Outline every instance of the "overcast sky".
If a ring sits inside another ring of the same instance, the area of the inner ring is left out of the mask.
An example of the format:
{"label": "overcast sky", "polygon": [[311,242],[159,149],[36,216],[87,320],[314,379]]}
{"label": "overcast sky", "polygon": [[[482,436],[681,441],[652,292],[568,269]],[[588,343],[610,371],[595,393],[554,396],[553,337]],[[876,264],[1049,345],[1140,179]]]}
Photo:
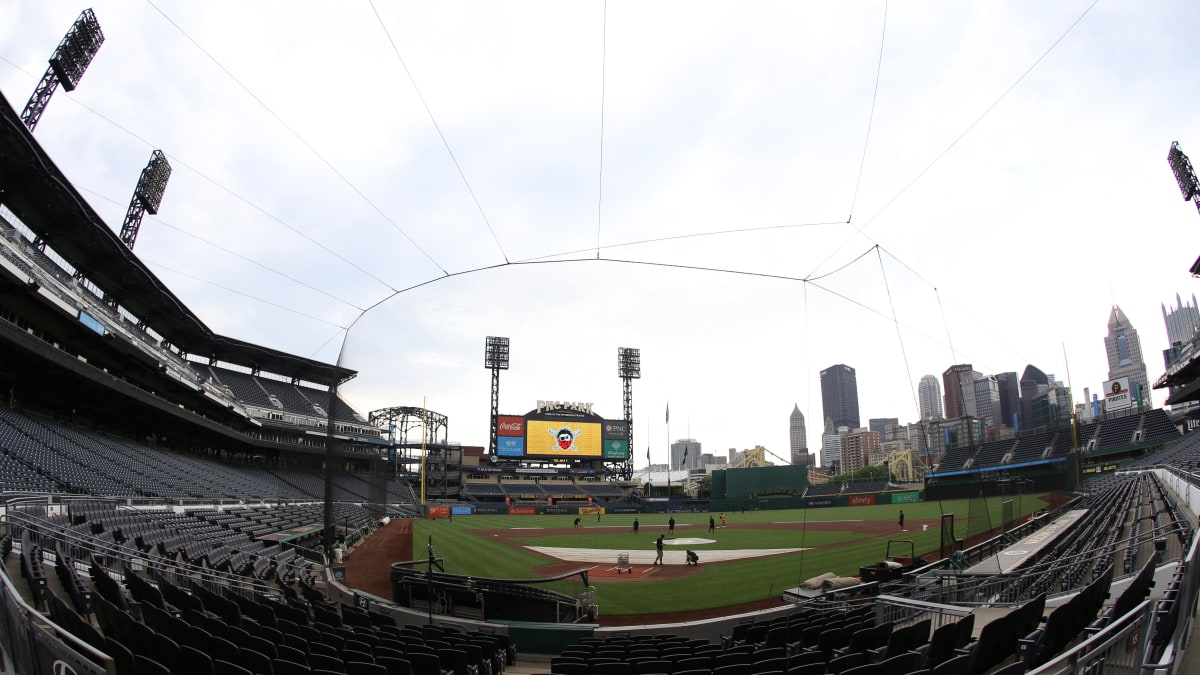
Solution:
{"label": "overcast sky", "polygon": [[[761,445],[786,458],[789,414],[797,403],[808,421],[809,448],[821,446],[820,370],[842,362],[857,369],[861,417],[917,418],[916,383],[963,361],[986,374],[1038,367],[1082,391],[1108,378],[1103,339],[1111,306],[1118,303],[1139,332],[1151,380],[1161,375],[1166,336],[1159,305],[1196,291],[1187,269],[1200,253],[1200,214],[1182,200],[1165,158],[1172,140],[1200,159],[1200,92],[1195,65],[1200,5],[1193,1],[683,3],[679,2],[213,2],[98,0],[92,4],[107,39],[76,91],[55,94],[35,136],[113,230],[118,231],[135,182],[156,147],[175,167],[158,216],[146,216],[135,250],[214,332],[359,370],[342,392],[359,411],[423,403],[449,417],[450,440],[486,446],[491,374],[482,366],[486,335],[511,337],[511,368],[501,375],[501,413],[524,414],[542,399],[589,402],[606,418],[623,416],[617,348],[640,348],[643,377],[634,383],[634,458],[666,461],[668,439],[695,437],[709,453]],[[0,3],[0,91],[18,111],[34,89],[54,48],[84,6],[66,1]]]}

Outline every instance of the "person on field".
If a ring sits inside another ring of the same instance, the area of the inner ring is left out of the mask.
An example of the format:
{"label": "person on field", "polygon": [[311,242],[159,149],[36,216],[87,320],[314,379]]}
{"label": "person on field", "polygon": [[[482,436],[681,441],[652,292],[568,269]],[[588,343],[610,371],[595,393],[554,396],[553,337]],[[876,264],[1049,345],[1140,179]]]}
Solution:
{"label": "person on field", "polygon": [[904,530],[905,518],[903,510],[900,510],[899,515],[899,526],[901,530]]}
{"label": "person on field", "polygon": [[670,517],[668,524],[669,526],[669,533],[673,535],[675,531],[675,525],[676,525],[674,517]]}
{"label": "person on field", "polygon": [[698,555],[694,551],[688,550],[686,552],[686,559],[685,564],[690,565],[698,565]]}
{"label": "person on field", "polygon": [[656,541],[656,549],[657,553],[656,558],[653,564],[656,565],[663,565],[664,539],[664,535],[660,534],[659,538]]}
{"label": "person on field", "polygon": [[574,528],[576,529],[580,529],[581,527],[581,521],[579,517],[576,517],[574,521]]}
{"label": "person on field", "polygon": [[639,531],[640,524],[638,519],[635,516],[635,520],[633,522],[632,529],[632,533],[637,534]]}
{"label": "person on field", "polygon": [[710,515],[708,531],[709,533],[715,532],[715,522],[714,518]]}
{"label": "person on field", "polygon": [[724,512],[722,512],[720,516],[721,526],[724,529],[726,526],[726,517]]}

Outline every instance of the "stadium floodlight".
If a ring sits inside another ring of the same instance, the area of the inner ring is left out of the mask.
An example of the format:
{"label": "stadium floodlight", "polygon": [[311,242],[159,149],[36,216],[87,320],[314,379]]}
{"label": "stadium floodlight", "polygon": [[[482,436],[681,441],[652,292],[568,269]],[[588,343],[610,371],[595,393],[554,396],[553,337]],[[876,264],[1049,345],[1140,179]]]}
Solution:
{"label": "stadium floodlight", "polygon": [[497,452],[498,440],[499,375],[500,370],[507,370],[509,366],[509,338],[501,337],[487,336],[485,343],[485,367],[492,371],[489,451],[489,455],[494,458]]}
{"label": "stadium floodlight", "polygon": [[91,9],[86,9],[81,13],[52,56],[49,62],[65,91],[73,91],[78,85],[79,81],[105,39],[95,15]]}
{"label": "stadium floodlight", "polygon": [[86,9],[77,19],[49,60],[49,66],[28,102],[20,117],[30,132],[34,130],[45,108],[60,83],[66,91],[73,91],[78,85],[80,79],[104,41],[104,37],[95,15],[91,9]]}
{"label": "stadium floodlight", "polygon": [[[1185,201],[1193,201],[1200,191],[1200,184],[1198,184],[1197,177],[1188,157],[1179,147],[1179,142],[1175,141],[1171,145],[1168,155],[1168,162],[1173,172]],[[1196,206],[1200,211],[1200,200],[1196,200]]]}
{"label": "stadium floodlight", "polygon": [[509,338],[488,336],[485,342],[485,368],[493,370],[507,370],[509,367]]}
{"label": "stadium floodlight", "polygon": [[640,367],[640,350],[635,348],[625,348],[623,347],[618,349],[618,365],[619,377],[623,379],[639,379],[641,374]]}
{"label": "stadium floodlight", "polygon": [[172,170],[162,150],[155,150],[149,162],[142,172],[130,203],[119,237],[129,248],[133,249],[145,211],[156,215]]}

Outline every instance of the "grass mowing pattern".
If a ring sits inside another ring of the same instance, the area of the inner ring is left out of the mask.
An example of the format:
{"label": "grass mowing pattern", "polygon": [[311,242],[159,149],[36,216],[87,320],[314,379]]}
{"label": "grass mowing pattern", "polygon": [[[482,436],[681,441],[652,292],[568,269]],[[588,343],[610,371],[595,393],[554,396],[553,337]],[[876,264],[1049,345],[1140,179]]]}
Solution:
{"label": "grass mowing pattern", "polygon": [[[846,576],[856,575],[860,567],[883,560],[888,539],[913,540],[918,554],[937,553],[940,534],[938,522],[942,513],[955,513],[958,538],[967,532],[968,499],[910,504],[726,513],[729,529],[719,529],[711,535],[707,531],[709,513],[676,513],[677,536],[712,538],[716,543],[673,547],[668,550],[688,548],[701,552],[702,574],[673,580],[595,584],[602,614],[608,615],[646,614],[719,608],[771,598],[813,576],[828,572]],[[518,516],[457,516],[453,519],[415,521],[413,558],[424,558],[427,539],[432,536],[436,554],[444,559],[447,573],[496,578],[525,579],[536,577],[532,570],[555,560],[500,542],[491,534],[498,529],[525,545],[653,551],[656,536],[667,531],[665,514],[605,514],[599,522],[584,515],[582,529],[565,534],[541,532],[545,529],[572,529],[574,515]],[[705,564],[702,551],[750,548],[801,548],[813,548],[805,552],[722,563]],[[814,524],[849,520],[831,525],[829,530],[758,530],[739,526],[766,523]],[[907,533],[897,527],[882,535],[854,531],[866,521],[896,525],[900,509],[905,510]],[[1024,495],[1017,521],[1047,505],[1043,495]],[[999,523],[1003,496],[986,500],[991,523]],[[578,581],[545,585],[573,595],[583,589]],[[640,520],[641,530],[636,536],[630,532],[634,517]],[[929,531],[921,531],[921,523],[929,523]]]}

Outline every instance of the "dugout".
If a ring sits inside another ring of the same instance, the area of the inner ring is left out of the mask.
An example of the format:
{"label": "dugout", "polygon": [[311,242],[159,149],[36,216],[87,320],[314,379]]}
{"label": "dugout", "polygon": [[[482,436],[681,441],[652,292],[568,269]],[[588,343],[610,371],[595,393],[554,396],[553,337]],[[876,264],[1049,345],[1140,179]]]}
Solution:
{"label": "dugout", "polygon": [[712,474],[712,494],[709,508],[714,511],[749,509],[780,509],[801,508],[803,492],[807,489],[807,465],[784,465],[716,470]]}

